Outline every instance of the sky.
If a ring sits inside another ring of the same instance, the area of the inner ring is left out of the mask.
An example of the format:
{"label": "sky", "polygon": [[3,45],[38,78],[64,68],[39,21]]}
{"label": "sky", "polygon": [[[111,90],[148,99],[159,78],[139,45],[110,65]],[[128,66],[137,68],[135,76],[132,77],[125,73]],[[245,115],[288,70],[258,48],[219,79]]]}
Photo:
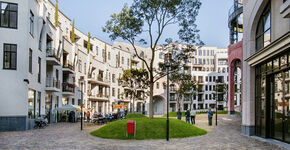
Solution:
{"label": "sky", "polygon": [[[110,15],[114,13],[119,13],[126,2],[130,6],[133,0],[59,0],[59,9],[71,19],[75,18],[75,26],[84,33],[90,32],[93,36],[98,38],[106,42],[110,43],[114,42],[110,39],[108,34],[102,31],[102,27],[105,26],[106,21],[110,19]],[[196,23],[200,31],[200,35],[202,40],[205,44],[205,46],[215,46],[221,48],[227,48],[229,44],[228,14],[228,12],[233,3],[233,0],[201,0],[202,4]],[[177,30],[173,32],[174,28],[170,28],[170,30],[166,31],[160,41],[164,41],[168,36],[178,38],[177,34]],[[115,41],[122,41],[120,38]],[[54,2],[56,0],[51,0]]]}

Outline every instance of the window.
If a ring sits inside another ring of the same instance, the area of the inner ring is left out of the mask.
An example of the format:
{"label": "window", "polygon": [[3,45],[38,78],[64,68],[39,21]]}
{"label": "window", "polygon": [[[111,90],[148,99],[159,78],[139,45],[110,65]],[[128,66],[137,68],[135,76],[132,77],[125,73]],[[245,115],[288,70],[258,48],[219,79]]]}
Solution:
{"label": "window", "polygon": [[270,44],[271,36],[270,38],[271,30],[271,15],[270,4],[268,4],[262,14],[259,21],[256,32],[256,51],[258,51],[262,49],[264,47]]}
{"label": "window", "polygon": [[112,96],[115,97],[115,88],[112,88]]}
{"label": "window", "polygon": [[159,59],[163,59],[163,53],[161,51],[159,54]]}
{"label": "window", "polygon": [[109,51],[108,53],[108,60],[112,59],[111,58],[111,55]]}
{"label": "window", "polygon": [[75,100],[76,99],[72,98],[72,105],[75,105]]}
{"label": "window", "polygon": [[36,92],[33,90],[29,89],[28,94],[28,118],[31,118],[29,119],[35,118],[35,102]]}
{"label": "window", "polygon": [[124,64],[124,57],[122,57],[121,63]]}
{"label": "window", "polygon": [[209,76],[209,82],[212,82],[212,76]]}
{"label": "window", "polygon": [[198,50],[199,57],[200,56],[202,56],[202,50]]}
{"label": "window", "polygon": [[208,76],[206,76],[206,82],[208,82]]}
{"label": "window", "polygon": [[82,61],[80,59],[78,62],[78,70],[81,74],[82,68]]}
{"label": "window", "polygon": [[41,83],[41,58],[39,56],[38,61],[38,82]]}
{"label": "window", "polygon": [[115,83],[115,74],[112,74],[112,82]]}
{"label": "window", "polygon": [[84,63],[84,73],[86,76],[86,63]]}
{"label": "window", "polygon": [[37,97],[37,99],[35,107],[36,107],[35,109],[36,113],[36,116],[40,117],[41,109],[41,92],[38,92]]}
{"label": "window", "polygon": [[29,72],[32,73],[32,49],[29,49]]}
{"label": "window", "polygon": [[7,69],[16,70],[17,66],[17,45],[13,44],[4,44],[4,53],[3,57],[4,55],[3,62],[3,69]]}
{"label": "window", "polygon": [[98,55],[98,46],[96,46],[96,55]]}
{"label": "window", "polygon": [[130,61],[131,60],[127,59],[127,64],[128,68],[130,65]]}
{"label": "window", "polygon": [[17,4],[8,3],[2,2],[0,2],[1,11],[0,20],[0,25],[1,27],[12,28],[16,29],[17,28],[18,6]]}
{"label": "window", "polygon": [[30,11],[30,33],[33,37],[34,31],[34,13],[33,15],[32,11]]}
{"label": "window", "polygon": [[156,85],[156,89],[159,89],[159,82],[157,82]]}

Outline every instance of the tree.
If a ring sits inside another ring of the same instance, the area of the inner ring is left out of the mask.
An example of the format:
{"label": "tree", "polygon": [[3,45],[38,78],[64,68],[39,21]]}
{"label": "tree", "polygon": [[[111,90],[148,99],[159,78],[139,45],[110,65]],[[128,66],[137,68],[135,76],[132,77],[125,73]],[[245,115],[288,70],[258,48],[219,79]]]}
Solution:
{"label": "tree", "polygon": [[[130,43],[136,55],[142,62],[148,71],[149,77],[150,96],[149,107],[149,118],[153,118],[153,97],[154,83],[159,79],[166,75],[162,74],[159,75],[154,67],[155,58],[155,54],[159,49],[158,45],[161,41],[160,38],[166,31],[171,32],[168,27],[172,25],[176,25],[178,29],[177,34],[179,38],[174,43],[181,43],[187,45],[187,48],[184,48],[180,54],[180,58],[185,59],[196,49],[191,45],[203,45],[198,34],[199,31],[195,23],[201,3],[200,0],[134,0],[130,8],[126,4],[119,14],[115,14],[111,15],[111,19],[107,21],[103,31],[109,33],[109,37],[113,40],[120,38]],[[135,45],[137,43],[145,45],[149,45],[148,53],[150,53],[150,58],[145,59],[137,49]],[[165,45],[170,45],[167,43],[172,43],[172,39],[168,38]],[[142,36],[148,38],[147,40],[143,39]]]}
{"label": "tree", "polygon": [[56,0],[55,9],[55,27],[58,27],[58,17],[59,19],[58,11],[59,13],[58,4],[58,0]]}
{"label": "tree", "polygon": [[71,36],[71,42],[74,43],[75,43],[75,19],[73,19],[72,27]]}
{"label": "tree", "polygon": [[[126,96],[130,98],[131,102],[130,102],[132,107],[131,108],[131,112],[134,112],[135,110],[135,106],[134,108],[135,102],[135,101],[137,98],[141,99],[145,99],[146,95],[147,97],[147,93],[146,91],[148,88],[148,74],[147,70],[143,69],[131,69],[127,70],[124,70],[122,77],[119,79],[119,83],[124,87],[125,87],[124,93],[121,94]],[[140,93],[141,91],[142,93],[142,94]]]}
{"label": "tree", "polygon": [[170,79],[174,85],[177,85],[176,93],[177,95],[177,106],[179,110],[180,108],[180,100],[185,98],[185,94],[186,95],[189,97],[191,97],[191,105],[189,106],[192,106],[193,101],[192,97],[196,95],[195,93],[196,91],[196,82],[192,80],[192,78],[191,74],[189,74],[182,72],[175,72],[177,73],[173,73],[170,75]]}
{"label": "tree", "polygon": [[[222,82],[224,81],[217,80],[217,81],[215,92],[217,92],[213,94],[215,95],[214,98],[215,100],[220,101],[224,101],[225,97],[226,92],[227,94],[228,84],[224,83]],[[218,108],[217,105],[216,107]]]}

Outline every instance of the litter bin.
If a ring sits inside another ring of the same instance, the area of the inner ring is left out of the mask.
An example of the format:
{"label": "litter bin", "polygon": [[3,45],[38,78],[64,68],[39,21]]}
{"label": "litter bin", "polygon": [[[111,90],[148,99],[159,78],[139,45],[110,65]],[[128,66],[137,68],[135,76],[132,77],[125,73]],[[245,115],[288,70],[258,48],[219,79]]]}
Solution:
{"label": "litter bin", "polygon": [[127,129],[126,136],[128,136],[128,134],[134,134],[134,138],[136,134],[136,122],[132,120],[128,120],[127,123]]}

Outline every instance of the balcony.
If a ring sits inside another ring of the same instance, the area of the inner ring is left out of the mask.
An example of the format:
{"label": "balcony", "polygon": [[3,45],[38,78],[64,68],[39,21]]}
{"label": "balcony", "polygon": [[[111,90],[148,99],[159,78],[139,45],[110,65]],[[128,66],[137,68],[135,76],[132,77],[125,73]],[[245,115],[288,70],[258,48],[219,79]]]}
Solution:
{"label": "balcony", "polygon": [[88,99],[92,101],[109,101],[109,95],[101,93],[97,94],[92,94],[94,93],[90,92],[88,94]]}
{"label": "balcony", "polygon": [[89,75],[88,76],[88,82],[92,84],[95,84],[105,86],[110,86],[110,84],[109,80],[105,79],[101,77],[97,77]]}
{"label": "balcony", "polygon": [[241,14],[243,13],[243,4],[239,3],[235,4],[230,8],[228,15],[230,17],[228,18],[229,24]]}
{"label": "balcony", "polygon": [[56,49],[52,48],[47,48],[46,51],[46,55],[47,59],[46,57],[47,64],[52,65],[60,65],[60,59],[57,55],[56,53]]}
{"label": "balcony", "polygon": [[62,87],[63,95],[67,95],[70,96],[74,95],[75,91],[75,85],[70,83],[64,82]]}
{"label": "balcony", "polygon": [[56,78],[48,77],[46,80],[46,91],[55,92],[60,92],[60,81],[55,79]]}
{"label": "balcony", "polygon": [[73,63],[71,63],[68,61],[66,61],[63,65],[63,72],[68,72],[72,74],[74,74],[74,67]]}

